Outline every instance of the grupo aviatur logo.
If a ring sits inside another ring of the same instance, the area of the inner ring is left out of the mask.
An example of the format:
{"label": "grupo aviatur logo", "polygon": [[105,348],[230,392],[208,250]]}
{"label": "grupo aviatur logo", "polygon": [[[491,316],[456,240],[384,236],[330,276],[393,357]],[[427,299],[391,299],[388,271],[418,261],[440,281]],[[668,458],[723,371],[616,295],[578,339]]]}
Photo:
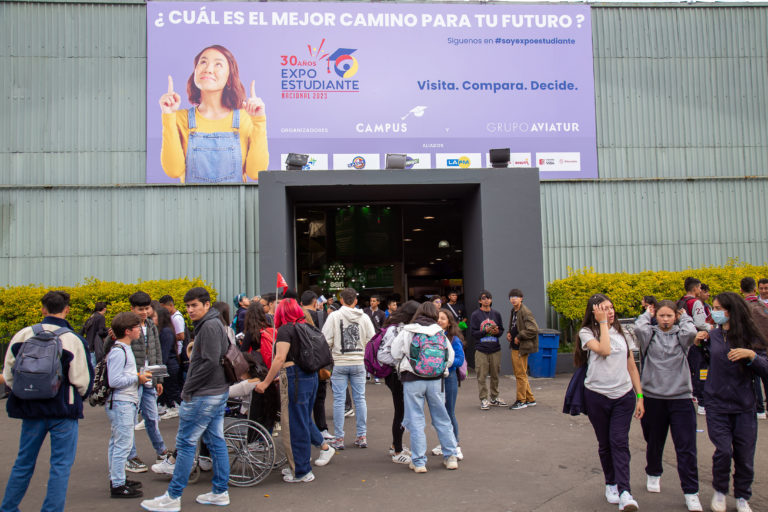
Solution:
{"label": "grupo aviatur logo", "polygon": [[447,159],[446,163],[447,167],[456,168],[454,167],[463,168],[469,168],[471,164],[470,158],[466,156],[462,156],[458,158],[451,158]]}
{"label": "grupo aviatur logo", "polygon": [[361,156],[355,156],[352,161],[347,167],[349,168],[353,168],[359,170],[364,169],[366,164],[366,159]]}

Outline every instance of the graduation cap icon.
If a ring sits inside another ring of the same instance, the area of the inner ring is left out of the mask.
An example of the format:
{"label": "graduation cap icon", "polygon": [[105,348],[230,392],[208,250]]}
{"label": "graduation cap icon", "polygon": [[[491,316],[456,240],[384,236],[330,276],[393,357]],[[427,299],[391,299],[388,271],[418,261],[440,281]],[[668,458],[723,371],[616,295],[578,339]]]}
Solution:
{"label": "graduation cap icon", "polygon": [[339,76],[345,78],[349,78],[357,74],[358,66],[357,60],[350,55],[355,52],[357,49],[339,48],[328,57],[327,71],[330,73],[330,63],[334,62],[334,69]]}

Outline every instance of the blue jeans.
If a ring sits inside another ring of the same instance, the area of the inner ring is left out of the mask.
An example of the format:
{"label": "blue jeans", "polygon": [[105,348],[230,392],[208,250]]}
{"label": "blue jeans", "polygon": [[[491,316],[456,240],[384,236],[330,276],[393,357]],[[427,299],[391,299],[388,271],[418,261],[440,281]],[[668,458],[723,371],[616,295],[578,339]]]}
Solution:
{"label": "blue jeans", "polygon": [[333,411],[334,427],[334,436],[343,441],[344,437],[345,402],[347,386],[349,382],[352,392],[352,396],[355,407],[356,429],[358,437],[366,435],[367,410],[365,396],[366,371],[363,364],[348,366],[335,366],[331,376],[331,382],[334,399]]}
{"label": "blue jeans", "polygon": [[[162,436],[159,430],[159,420],[157,408],[157,397],[155,388],[140,385],[138,390],[139,396],[139,410],[145,423],[145,428],[151,442],[155,450],[158,455],[162,454],[166,449]],[[129,457],[129,459],[134,459],[137,455],[135,440],[135,436]]]}
{"label": "blue jeans", "polygon": [[413,466],[426,466],[426,437],[424,432],[425,424],[424,404],[425,400],[429,408],[432,424],[436,431],[440,442],[444,458],[455,455],[457,443],[453,433],[451,421],[445,407],[445,393],[441,391],[442,379],[427,380],[421,379],[414,381],[403,381],[405,412],[403,424],[410,434]]}
{"label": "blue jeans", "polygon": [[458,446],[459,443],[459,428],[455,413],[455,406],[457,398],[458,388],[458,382],[456,370],[454,368],[450,373],[448,377],[445,378],[445,407],[452,424],[453,432]]}
{"label": "blue jeans", "polygon": [[134,427],[137,409],[136,404],[128,401],[112,401],[107,403],[106,412],[111,424],[111,435],[108,448],[108,460],[110,471],[110,478],[112,486],[116,487],[124,485],[126,479],[125,468],[134,440]]}
{"label": "blue jeans", "polygon": [[320,447],[325,442],[322,435],[312,419],[312,414],[317,391],[318,383],[317,373],[306,373],[295,365],[285,368],[288,387],[290,444],[295,466],[294,474],[299,478],[304,476],[311,471],[310,461],[311,457],[311,444]]}
{"label": "blue jeans", "polygon": [[183,401],[179,408],[179,415],[180,421],[176,441],[177,456],[173,476],[168,489],[168,494],[173,498],[180,498],[187,484],[194,461],[197,444],[201,437],[211,454],[213,465],[212,492],[219,494],[228,490],[228,483],[230,467],[227,448],[223,433],[223,423],[228,391],[220,395],[194,397],[188,401]]}
{"label": "blue jeans", "polygon": [[9,477],[0,510],[4,512],[19,512],[18,507],[25,494],[34,471],[40,448],[47,434],[50,434],[51,442],[50,470],[46,496],[41,509],[46,512],[59,512],[64,510],[70,471],[75,459],[78,437],[78,421],[74,419],[50,418],[52,419],[23,419],[21,431],[18,455]]}

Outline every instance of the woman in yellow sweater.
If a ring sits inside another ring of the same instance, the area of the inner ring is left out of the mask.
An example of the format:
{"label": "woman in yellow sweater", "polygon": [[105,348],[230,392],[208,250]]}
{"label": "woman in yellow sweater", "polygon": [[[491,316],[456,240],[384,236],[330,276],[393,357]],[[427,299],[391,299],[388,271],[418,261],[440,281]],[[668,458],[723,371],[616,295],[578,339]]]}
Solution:
{"label": "woman in yellow sweater", "polygon": [[232,53],[222,45],[212,45],[202,50],[194,59],[194,70],[187,81],[187,94],[192,107],[187,110],[179,110],[182,98],[174,91],[172,77],[168,76],[168,92],[162,95],[159,101],[162,113],[162,138],[161,163],[164,171],[170,178],[179,178],[182,183],[208,183],[245,182],[248,176],[256,181],[259,172],[267,168],[269,159],[266,132],[266,121],[263,101],[255,95],[255,80],[251,84],[251,95],[247,100],[244,87],[240,79],[237,63]]}

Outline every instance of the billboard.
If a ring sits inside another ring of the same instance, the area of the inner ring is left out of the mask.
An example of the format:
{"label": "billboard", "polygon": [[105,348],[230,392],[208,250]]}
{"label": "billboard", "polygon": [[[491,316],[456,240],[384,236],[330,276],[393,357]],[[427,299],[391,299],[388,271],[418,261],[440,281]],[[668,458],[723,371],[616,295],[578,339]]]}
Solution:
{"label": "billboard", "polygon": [[582,5],[488,5],[284,2],[235,3],[147,2],[147,183],[252,182],[263,169],[283,169],[287,153],[310,154],[307,170],[383,168],[386,153],[407,153],[411,168],[479,168],[488,166],[488,149],[509,146],[516,162],[530,162],[541,169],[541,179],[596,178],[597,170],[593,67],[590,8]]}

